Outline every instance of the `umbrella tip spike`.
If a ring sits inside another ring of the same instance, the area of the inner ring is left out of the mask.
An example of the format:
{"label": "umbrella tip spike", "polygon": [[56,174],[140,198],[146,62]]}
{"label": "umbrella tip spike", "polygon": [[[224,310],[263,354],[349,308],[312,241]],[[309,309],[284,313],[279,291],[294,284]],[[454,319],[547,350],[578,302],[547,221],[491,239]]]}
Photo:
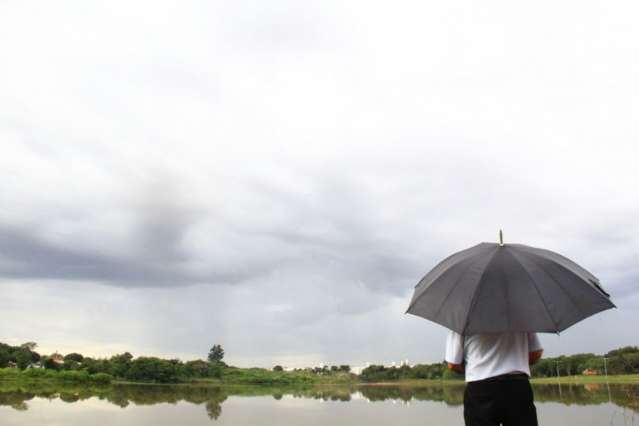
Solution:
{"label": "umbrella tip spike", "polygon": [[501,228],[499,231],[499,244],[500,246],[504,246],[503,239],[503,232]]}

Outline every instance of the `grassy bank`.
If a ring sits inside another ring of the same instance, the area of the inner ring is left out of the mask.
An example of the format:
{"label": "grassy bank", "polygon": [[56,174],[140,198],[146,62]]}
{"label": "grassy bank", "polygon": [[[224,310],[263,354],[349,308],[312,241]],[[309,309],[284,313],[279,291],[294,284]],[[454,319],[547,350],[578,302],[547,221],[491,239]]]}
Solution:
{"label": "grassy bank", "polygon": [[85,371],[58,371],[42,369],[35,369],[21,370],[13,368],[0,369],[0,381],[11,382],[48,382],[67,383],[82,384],[105,385],[112,382],[112,376],[102,373],[90,374]]}
{"label": "grassy bank", "polygon": [[[325,375],[320,375],[305,371],[286,372],[255,368],[224,368],[220,378],[193,378],[185,377],[167,384],[178,384],[212,386],[233,385],[282,386],[350,385],[358,382],[357,376],[347,373],[337,373]],[[13,368],[0,369],[0,381],[25,382],[40,382],[87,383],[99,385],[112,383],[123,384],[162,384],[154,381],[118,379],[103,373],[89,374],[86,370],[66,371],[59,371],[43,369],[35,369],[21,370]]]}
{"label": "grassy bank", "polygon": [[464,379],[401,379],[403,380],[389,381],[368,382],[358,381],[356,386],[365,387],[382,387],[386,386],[391,387],[395,387],[399,386],[404,387],[429,387],[447,385],[458,385],[464,383]]}
{"label": "grassy bank", "polygon": [[[568,376],[540,378],[532,378],[530,383],[537,384],[564,384],[568,385],[593,384],[635,384],[639,385],[639,375],[619,375],[599,376]],[[385,387],[383,386],[394,387],[398,386],[407,387],[427,387],[447,385],[464,385],[464,379],[407,379],[406,380],[371,382],[357,382],[356,385],[362,387]]]}
{"label": "grassy bank", "polygon": [[294,371],[290,372],[280,371],[274,371],[266,369],[256,368],[227,368],[223,370],[219,383],[226,384],[230,384],[279,386],[302,385],[338,384],[347,385],[358,382],[357,376],[349,373],[340,372],[323,375],[314,373],[309,371]]}
{"label": "grassy bank", "polygon": [[[458,378],[450,379],[406,379],[366,382],[361,380],[358,376],[348,373],[338,373],[327,375],[319,375],[306,371],[283,372],[257,368],[226,368],[220,378],[188,379],[180,380],[177,384],[196,386],[222,386],[299,387],[336,386],[378,387],[429,387],[447,385],[459,385],[464,383],[463,379]],[[40,369],[30,369],[22,371],[14,368],[0,369],[0,382],[56,383],[102,385],[115,384],[152,384],[154,383],[116,379],[109,375],[102,373],[90,374],[86,371],[59,371]],[[530,381],[534,384],[630,384],[639,384],[639,375],[584,376],[568,376],[541,378],[534,378]]]}
{"label": "grassy bank", "polygon": [[635,374],[630,375],[614,375],[604,376],[600,375],[596,376],[581,376],[583,375],[573,376],[550,377],[542,378],[534,378],[530,381],[535,384],[603,384],[607,383],[614,384],[639,384],[639,375]]}

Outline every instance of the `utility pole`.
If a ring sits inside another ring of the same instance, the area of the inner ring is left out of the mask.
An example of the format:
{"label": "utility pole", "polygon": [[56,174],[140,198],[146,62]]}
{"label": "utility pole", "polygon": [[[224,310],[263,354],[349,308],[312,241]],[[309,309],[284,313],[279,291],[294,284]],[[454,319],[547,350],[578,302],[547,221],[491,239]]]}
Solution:
{"label": "utility pole", "polygon": [[607,367],[607,360],[606,356],[603,357],[604,363],[604,369],[606,378],[608,378]]}

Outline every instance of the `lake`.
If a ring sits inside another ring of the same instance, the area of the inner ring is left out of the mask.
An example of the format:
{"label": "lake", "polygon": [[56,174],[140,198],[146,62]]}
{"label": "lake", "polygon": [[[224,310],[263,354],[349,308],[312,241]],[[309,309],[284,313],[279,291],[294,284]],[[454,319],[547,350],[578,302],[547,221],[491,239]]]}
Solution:
{"label": "lake", "polygon": [[[32,386],[1,384],[0,389],[0,424],[4,426],[87,425],[229,425],[235,426],[262,425],[412,425],[463,425],[462,413],[463,385],[446,385],[419,387],[375,386],[353,387],[326,386],[319,388],[293,389],[234,386],[215,387],[189,386],[117,385],[104,388],[92,388],[68,386]],[[538,415],[541,425],[549,426],[580,425],[639,425],[639,385],[534,385]]]}

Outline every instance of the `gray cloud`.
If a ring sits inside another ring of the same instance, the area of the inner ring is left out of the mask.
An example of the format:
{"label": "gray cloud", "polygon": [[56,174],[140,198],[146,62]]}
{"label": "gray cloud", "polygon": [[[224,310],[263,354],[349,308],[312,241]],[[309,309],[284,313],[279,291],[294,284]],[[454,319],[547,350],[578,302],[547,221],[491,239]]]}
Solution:
{"label": "gray cloud", "polygon": [[129,282],[151,285],[160,285],[178,280],[179,274],[168,265],[164,266],[143,264],[131,259],[113,257],[108,255],[76,250],[72,248],[60,247],[40,240],[30,232],[18,229],[13,229],[5,226],[0,229],[0,244],[2,244],[2,257],[1,268],[4,278],[40,278],[103,281],[118,283]]}
{"label": "gray cloud", "polygon": [[[479,13],[470,8],[400,2],[391,9],[368,2],[307,4],[281,0],[270,2],[184,2],[176,9],[169,1],[79,5],[71,1],[48,4],[8,3],[0,15],[0,93],[0,170],[0,284],[6,297],[0,298],[0,323],[17,323],[0,338],[13,341],[38,340],[46,351],[65,348],[103,354],[121,350],[188,357],[201,356],[212,342],[223,342],[231,362],[242,364],[390,361],[400,359],[440,361],[443,329],[403,314],[414,284],[443,257],[481,241],[495,241],[499,227],[505,229],[506,241],[540,246],[565,254],[597,275],[620,308],[548,342],[549,352],[598,351],[636,342],[637,333],[626,328],[636,314],[639,251],[636,150],[635,107],[639,86],[634,75],[638,35],[629,11],[611,8],[605,16],[584,4],[567,5],[549,18],[542,8],[527,10],[490,4]],[[59,308],[57,323],[51,324],[47,308],[54,302]]]}

